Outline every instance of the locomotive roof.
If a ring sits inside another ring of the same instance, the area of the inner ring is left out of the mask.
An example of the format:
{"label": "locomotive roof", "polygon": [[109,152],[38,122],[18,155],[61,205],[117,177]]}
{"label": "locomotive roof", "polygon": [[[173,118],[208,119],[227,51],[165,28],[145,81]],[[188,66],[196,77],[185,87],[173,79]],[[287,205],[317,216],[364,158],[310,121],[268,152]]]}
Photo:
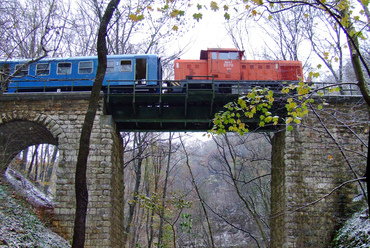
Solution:
{"label": "locomotive roof", "polygon": [[242,57],[244,53],[244,51],[241,51],[236,48],[207,48],[207,50],[201,50],[200,57],[200,59],[204,59],[207,60],[208,58],[208,52],[238,52],[240,53],[240,57]]}

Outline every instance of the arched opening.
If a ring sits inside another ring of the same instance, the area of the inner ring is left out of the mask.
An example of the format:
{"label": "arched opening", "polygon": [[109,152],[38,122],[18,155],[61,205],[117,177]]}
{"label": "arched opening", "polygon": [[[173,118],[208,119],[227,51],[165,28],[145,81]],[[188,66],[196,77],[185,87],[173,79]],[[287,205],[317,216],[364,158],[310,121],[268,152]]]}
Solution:
{"label": "arched opening", "polygon": [[59,151],[56,145],[49,144],[39,144],[28,147],[15,156],[8,166],[6,173],[7,179],[19,180],[17,182],[13,181],[13,184],[17,183],[29,190],[31,187],[35,189],[35,194],[39,193],[38,197],[46,198],[44,200],[51,200],[55,197],[56,184],[55,186],[57,169],[59,158]]}
{"label": "arched opening", "polygon": [[6,177],[6,181],[12,184],[15,189],[23,196],[35,207],[44,209],[46,208],[51,210],[53,208],[52,199],[55,193],[56,174],[58,163],[58,149],[57,147],[58,141],[46,127],[37,122],[22,120],[13,120],[0,126],[0,155],[1,175]]}
{"label": "arched opening", "polygon": [[20,152],[28,147],[33,145],[44,144],[48,144],[57,145],[58,141],[46,127],[36,122],[21,120],[13,120],[15,121],[7,122],[0,126],[0,168],[1,168],[0,172],[5,172],[6,168],[12,159]]}

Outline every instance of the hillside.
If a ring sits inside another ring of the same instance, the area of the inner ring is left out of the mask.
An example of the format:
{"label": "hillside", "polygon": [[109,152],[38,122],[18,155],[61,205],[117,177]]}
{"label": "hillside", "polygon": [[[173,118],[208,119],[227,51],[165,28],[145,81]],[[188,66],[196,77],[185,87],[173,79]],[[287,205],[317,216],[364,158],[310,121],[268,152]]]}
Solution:
{"label": "hillside", "polygon": [[59,248],[70,247],[67,241],[66,241],[54,233],[48,228],[43,223],[37,216],[30,204],[26,203],[24,199],[18,195],[12,187],[6,182],[0,179],[0,247],[57,247]]}

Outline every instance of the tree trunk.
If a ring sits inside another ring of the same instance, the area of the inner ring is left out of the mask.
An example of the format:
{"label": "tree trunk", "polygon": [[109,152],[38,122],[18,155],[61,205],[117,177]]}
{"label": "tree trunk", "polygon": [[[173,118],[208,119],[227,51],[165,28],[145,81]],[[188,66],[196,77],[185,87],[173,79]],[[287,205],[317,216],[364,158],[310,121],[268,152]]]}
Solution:
{"label": "tree trunk", "polygon": [[75,183],[76,207],[72,247],[75,248],[83,248],[85,243],[86,219],[88,200],[88,195],[86,175],[87,165],[87,160],[89,152],[90,137],[99,101],[100,92],[105,74],[107,65],[107,52],[106,43],[107,27],[112,17],[114,11],[117,7],[120,1],[121,0],[111,0],[107,7],[103,17],[102,17],[98,33],[97,49],[98,55],[98,63],[96,77],[92,89],[88,108],[85,117],[81,132],[78,157],[76,167]]}
{"label": "tree trunk", "polygon": [[[347,36],[348,42],[350,48],[352,65],[356,75],[357,83],[360,89],[362,95],[369,109],[370,107],[370,93],[367,82],[366,82],[361,64],[362,59],[360,57],[359,45],[358,38],[355,31],[352,22],[347,28],[345,28]],[[367,200],[368,206],[370,209],[370,199],[369,195],[370,185],[370,177],[367,176],[370,170],[370,143],[368,144],[368,153],[366,169],[365,175],[366,179],[367,189]],[[366,71],[370,74],[368,69],[365,63],[363,63],[366,68]],[[369,142],[370,142],[370,132],[369,134]],[[354,35],[350,35],[353,31]]]}
{"label": "tree trunk", "polygon": [[169,150],[167,159],[167,163],[165,175],[165,179],[163,187],[162,204],[161,202],[162,206],[160,217],[160,221],[158,239],[158,244],[161,245],[162,245],[163,241],[163,237],[164,219],[165,203],[167,194],[167,189],[168,179],[169,175],[171,158],[172,150],[172,141],[173,135],[171,132],[169,135]]}
{"label": "tree trunk", "polygon": [[143,155],[145,148],[144,143],[146,139],[147,135],[146,133],[142,138],[141,133],[135,133],[134,142],[134,144],[136,144],[138,151],[136,155],[134,155],[135,159],[137,160],[133,162],[136,163],[135,170],[136,177],[135,178],[135,184],[133,192],[133,197],[132,202],[129,206],[129,208],[125,230],[125,232],[123,236],[123,241],[124,247],[126,247],[128,239],[128,235],[129,235],[131,231],[131,227],[133,220],[138,198],[141,181],[142,175],[142,171]]}
{"label": "tree trunk", "polygon": [[186,159],[186,161],[185,163],[187,167],[191,177],[191,180],[196,192],[206,219],[207,224],[210,237],[210,241],[211,245],[212,248],[215,248],[214,240],[213,235],[210,219],[204,203],[202,198],[198,187],[196,183],[195,178],[192,172],[192,170],[189,163],[189,156],[187,152],[181,136],[180,137],[180,142],[183,148]]}

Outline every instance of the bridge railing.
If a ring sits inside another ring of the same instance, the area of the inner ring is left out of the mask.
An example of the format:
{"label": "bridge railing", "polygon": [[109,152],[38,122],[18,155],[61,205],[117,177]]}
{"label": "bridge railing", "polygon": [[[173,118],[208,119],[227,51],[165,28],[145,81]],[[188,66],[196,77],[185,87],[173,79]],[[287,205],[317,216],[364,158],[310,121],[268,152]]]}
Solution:
{"label": "bridge railing", "polygon": [[[355,84],[350,83],[346,84],[347,83],[339,84],[327,82],[311,82],[312,86],[314,89],[322,91],[324,95],[343,95],[356,96],[361,95],[361,93],[359,87]],[[339,90],[331,90],[331,87],[339,87]]]}
{"label": "bridge railing", "polygon": [[[194,92],[208,90],[218,94],[228,94],[239,95],[248,93],[256,86],[271,88],[274,92],[279,92],[286,85],[282,82],[272,81],[230,81],[218,82],[211,78],[206,77],[199,81],[194,78],[186,80],[125,80],[107,80],[103,89],[108,95],[113,94],[128,94],[144,92],[151,93],[167,94],[174,93],[185,93],[190,90]],[[8,92],[37,92],[80,91],[90,91],[93,83],[91,79],[45,79],[41,80],[17,80],[10,83],[8,88]],[[331,91],[329,87],[335,85],[335,83],[325,82],[312,82],[311,85],[314,89],[320,89],[326,95],[361,95],[360,91],[357,85],[353,84],[340,84],[338,91]]]}

